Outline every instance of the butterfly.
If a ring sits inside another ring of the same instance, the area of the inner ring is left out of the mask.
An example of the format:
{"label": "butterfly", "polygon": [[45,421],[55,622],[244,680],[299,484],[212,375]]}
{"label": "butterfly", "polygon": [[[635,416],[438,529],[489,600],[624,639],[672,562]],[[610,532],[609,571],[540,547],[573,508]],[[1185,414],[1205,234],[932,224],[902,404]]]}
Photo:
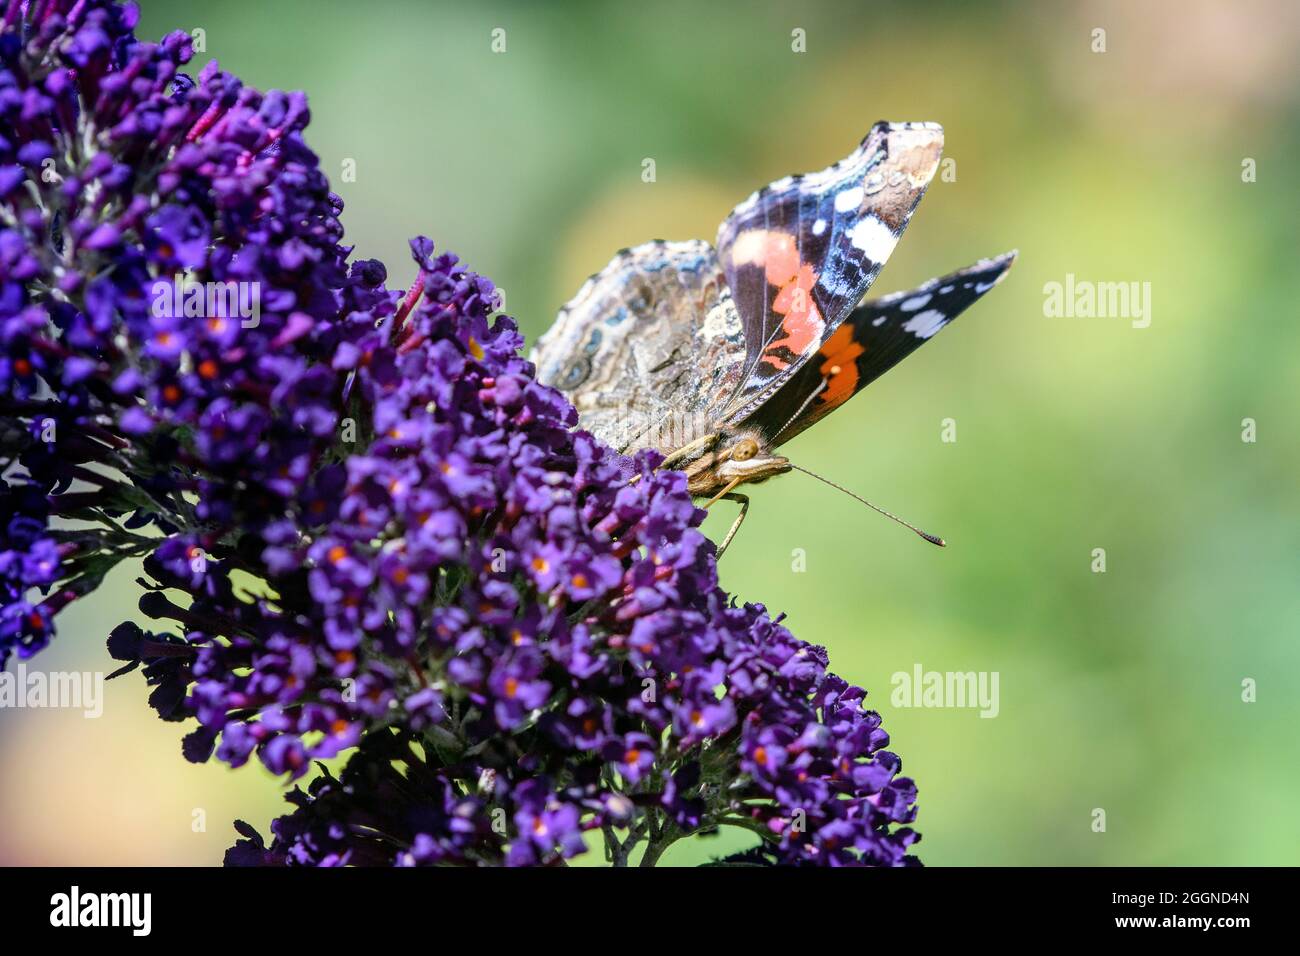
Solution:
{"label": "butterfly", "polygon": [[[620,251],[603,271],[591,276],[538,341],[531,356],[540,382],[562,390],[579,412],[579,426],[624,454],[651,447],[666,456],[659,467],[683,470],[692,496],[738,501],[741,510],[718,552],[726,550],[750,504],[735,488],[799,468],[776,449],[841,405],[933,336],[1003,279],[1017,253],[986,259],[909,291],[861,301],[896,245],[939,165],[944,135],[939,124],[879,122],[848,157],[822,171],[778,180],[748,197],[720,224],[715,247],[704,241],[652,242]],[[944,542],[859,499],[938,545]]]}

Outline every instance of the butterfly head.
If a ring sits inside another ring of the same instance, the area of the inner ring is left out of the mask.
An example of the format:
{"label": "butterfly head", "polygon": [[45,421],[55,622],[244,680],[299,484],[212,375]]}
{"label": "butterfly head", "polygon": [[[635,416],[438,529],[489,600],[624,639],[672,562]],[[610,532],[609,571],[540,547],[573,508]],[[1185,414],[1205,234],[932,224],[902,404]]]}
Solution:
{"label": "butterfly head", "polygon": [[718,433],[715,440],[697,457],[685,464],[682,469],[688,477],[688,488],[693,495],[710,496],[737,484],[757,482],[790,471],[792,466],[786,458],[775,453],[762,433],[754,429],[745,428],[727,430]]}

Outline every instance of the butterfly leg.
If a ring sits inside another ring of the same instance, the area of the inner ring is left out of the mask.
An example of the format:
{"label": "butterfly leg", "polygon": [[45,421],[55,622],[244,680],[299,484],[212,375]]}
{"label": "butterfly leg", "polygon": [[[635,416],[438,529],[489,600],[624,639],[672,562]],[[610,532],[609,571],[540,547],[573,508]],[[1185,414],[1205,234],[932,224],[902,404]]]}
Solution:
{"label": "butterfly leg", "polygon": [[716,553],[715,560],[720,560],[729,545],[737,533],[746,516],[750,501],[748,496],[738,493],[727,493],[722,496],[728,500],[737,501],[740,505],[740,511]]}
{"label": "butterfly leg", "polygon": [[749,497],[732,491],[743,480],[738,477],[728,484],[719,492],[707,501],[704,506],[707,510],[713,503],[723,498],[741,503],[741,511],[731,526],[721,545],[716,552],[715,560],[720,560],[727,547],[736,534],[746,515],[749,504]]}
{"label": "butterfly leg", "polygon": [[[657,466],[657,470],[671,470],[677,467],[679,463],[688,460],[699,451],[707,447],[719,436],[715,433],[703,436],[672,452]],[[636,474],[628,482],[629,486],[639,481],[641,474]]]}
{"label": "butterfly leg", "polygon": [[663,470],[675,468],[680,462],[689,459],[697,452],[706,448],[718,438],[717,432],[700,437],[677,449],[668,455],[658,467]]}

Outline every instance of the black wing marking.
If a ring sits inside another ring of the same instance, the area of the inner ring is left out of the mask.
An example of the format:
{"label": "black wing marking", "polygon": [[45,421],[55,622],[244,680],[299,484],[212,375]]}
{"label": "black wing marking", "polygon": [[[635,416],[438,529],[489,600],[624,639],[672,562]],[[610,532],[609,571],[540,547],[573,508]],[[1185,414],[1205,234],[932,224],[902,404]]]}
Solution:
{"label": "black wing marking", "polygon": [[823,344],[816,357],[801,367],[745,423],[759,427],[775,446],[783,444],[838,407],[926,342],[1002,280],[1018,254],[1013,251],[930,281],[911,291],[896,293],[864,303],[852,312],[848,320]]}

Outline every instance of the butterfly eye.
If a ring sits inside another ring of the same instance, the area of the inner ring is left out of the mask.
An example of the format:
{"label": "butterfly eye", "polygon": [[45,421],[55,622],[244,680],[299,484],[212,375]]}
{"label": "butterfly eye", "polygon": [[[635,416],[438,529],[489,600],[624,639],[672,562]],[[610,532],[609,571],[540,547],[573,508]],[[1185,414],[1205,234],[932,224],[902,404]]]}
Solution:
{"label": "butterfly eye", "polygon": [[757,454],[758,448],[756,442],[751,439],[746,438],[737,443],[732,452],[732,459],[736,461],[745,461],[751,459]]}

